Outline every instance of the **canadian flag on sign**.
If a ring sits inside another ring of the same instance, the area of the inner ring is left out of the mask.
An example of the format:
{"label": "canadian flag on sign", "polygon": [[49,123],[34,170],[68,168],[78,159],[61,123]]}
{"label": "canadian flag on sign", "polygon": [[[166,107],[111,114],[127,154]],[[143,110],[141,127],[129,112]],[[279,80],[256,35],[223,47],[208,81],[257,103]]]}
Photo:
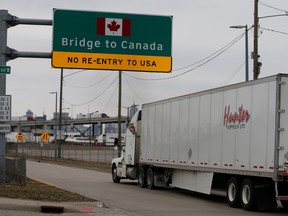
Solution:
{"label": "canadian flag on sign", "polygon": [[100,35],[120,36],[130,36],[130,20],[126,19],[108,18],[97,18],[97,34]]}

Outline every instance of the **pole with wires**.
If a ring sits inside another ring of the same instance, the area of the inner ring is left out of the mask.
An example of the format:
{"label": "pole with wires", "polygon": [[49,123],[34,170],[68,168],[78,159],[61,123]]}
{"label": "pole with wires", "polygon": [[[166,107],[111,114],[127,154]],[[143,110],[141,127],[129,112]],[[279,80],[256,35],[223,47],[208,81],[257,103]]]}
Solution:
{"label": "pole with wires", "polygon": [[254,43],[253,60],[253,80],[258,79],[259,73],[260,71],[258,61],[259,56],[258,53],[258,30],[259,26],[258,9],[258,1],[260,0],[254,0]]}

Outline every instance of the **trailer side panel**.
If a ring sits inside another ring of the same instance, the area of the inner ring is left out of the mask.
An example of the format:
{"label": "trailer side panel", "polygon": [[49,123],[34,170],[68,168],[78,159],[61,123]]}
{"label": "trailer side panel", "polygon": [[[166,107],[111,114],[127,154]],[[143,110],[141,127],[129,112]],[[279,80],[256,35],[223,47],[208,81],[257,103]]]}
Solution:
{"label": "trailer side panel", "polygon": [[251,174],[272,177],[274,170],[274,164],[275,140],[276,132],[275,128],[277,113],[276,105],[277,97],[277,76],[252,83],[239,84],[198,93],[174,98],[143,105],[143,110],[141,144],[141,158],[139,162],[156,166],[193,170],[201,170],[209,172],[216,172],[235,173],[235,169],[238,174],[249,172]]}

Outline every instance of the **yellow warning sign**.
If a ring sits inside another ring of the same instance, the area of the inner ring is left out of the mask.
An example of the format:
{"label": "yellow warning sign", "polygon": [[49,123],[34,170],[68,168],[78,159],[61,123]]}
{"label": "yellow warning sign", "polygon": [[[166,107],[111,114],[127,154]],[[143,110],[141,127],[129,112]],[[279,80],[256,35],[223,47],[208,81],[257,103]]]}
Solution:
{"label": "yellow warning sign", "polygon": [[45,130],[41,135],[40,137],[45,143],[48,139],[49,141],[50,136]]}
{"label": "yellow warning sign", "polygon": [[24,139],[25,139],[24,133],[23,135],[20,131],[16,136],[17,140],[20,142]]}

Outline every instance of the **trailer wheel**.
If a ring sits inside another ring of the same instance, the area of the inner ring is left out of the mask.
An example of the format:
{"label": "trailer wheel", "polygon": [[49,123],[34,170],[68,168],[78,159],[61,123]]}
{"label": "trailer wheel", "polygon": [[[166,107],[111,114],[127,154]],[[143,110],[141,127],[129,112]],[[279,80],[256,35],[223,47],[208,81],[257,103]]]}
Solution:
{"label": "trailer wheel", "polygon": [[231,177],[228,182],[227,187],[226,193],[227,201],[227,202],[230,207],[235,208],[240,207],[240,189],[239,182],[235,177]]}
{"label": "trailer wheel", "polygon": [[245,179],[242,184],[240,192],[240,197],[241,205],[243,209],[248,211],[252,210],[256,207],[255,190],[254,183],[249,179]]}
{"label": "trailer wheel", "polygon": [[153,189],[154,187],[154,172],[152,168],[150,168],[152,167],[148,168],[146,178],[147,188],[149,189]]}
{"label": "trailer wheel", "polygon": [[286,200],[282,200],[280,201],[283,208],[287,210],[288,210],[288,201]]}
{"label": "trailer wheel", "polygon": [[146,185],[146,178],[145,171],[144,167],[139,167],[138,172],[138,185],[140,188],[144,188]]}
{"label": "trailer wheel", "polygon": [[117,176],[117,168],[115,164],[113,164],[112,169],[112,179],[114,183],[120,183],[120,177]]}

